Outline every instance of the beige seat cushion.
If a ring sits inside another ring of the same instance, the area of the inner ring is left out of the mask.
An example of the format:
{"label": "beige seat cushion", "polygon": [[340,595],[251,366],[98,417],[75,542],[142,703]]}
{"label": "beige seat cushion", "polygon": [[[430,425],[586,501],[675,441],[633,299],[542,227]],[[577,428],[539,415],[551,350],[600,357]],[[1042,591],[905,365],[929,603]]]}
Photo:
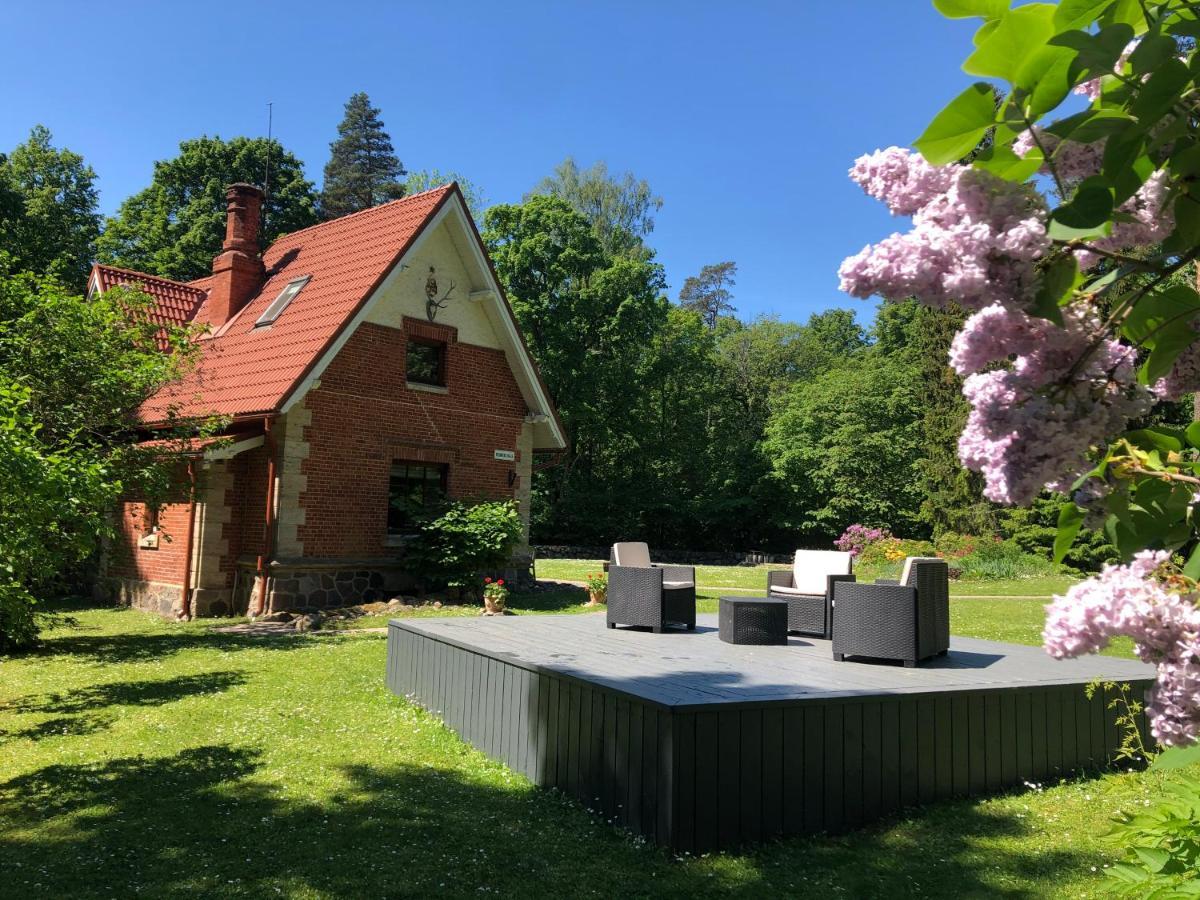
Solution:
{"label": "beige seat cushion", "polygon": [[809,592],[793,587],[787,586],[773,585],[771,588],[771,593],[775,593],[794,596],[798,596],[802,595],[809,596],[819,596],[825,594],[824,590],[815,593]]}
{"label": "beige seat cushion", "polygon": [[913,562],[942,561],[937,557],[907,557],[899,581],[899,585],[908,585],[910,575],[912,571]]}
{"label": "beige seat cushion", "polygon": [[852,573],[853,557],[849,552],[812,550],[797,550],[794,557],[793,570],[793,583],[798,592],[804,594],[825,594],[827,587],[827,578],[831,575],[846,575]]}
{"label": "beige seat cushion", "polygon": [[693,588],[695,584],[691,581],[664,581],[662,586],[666,589],[672,589]]}
{"label": "beige seat cushion", "polygon": [[649,568],[651,564],[648,546],[645,542],[620,542],[613,545],[613,560],[617,566],[622,566],[644,568]]}

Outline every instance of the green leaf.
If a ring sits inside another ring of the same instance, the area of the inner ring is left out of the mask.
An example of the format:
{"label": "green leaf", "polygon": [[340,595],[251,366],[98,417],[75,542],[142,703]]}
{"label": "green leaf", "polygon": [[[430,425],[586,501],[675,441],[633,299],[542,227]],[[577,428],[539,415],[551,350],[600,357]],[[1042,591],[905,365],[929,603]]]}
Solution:
{"label": "green leaf", "polygon": [[1153,873],[1159,873],[1167,864],[1171,858],[1169,853],[1158,848],[1140,847],[1136,846],[1132,848],[1134,852],[1143,862],[1148,870]]}
{"label": "green leaf", "polygon": [[1183,89],[1189,85],[1191,76],[1187,66],[1179,60],[1172,57],[1160,65],[1147,81],[1142,84],[1130,106],[1130,111],[1141,121],[1151,126],[1178,101]]}
{"label": "green leaf", "polygon": [[1153,762],[1151,768],[1159,770],[1174,770],[1184,768],[1200,762],[1200,744],[1194,744],[1183,747],[1170,747],[1159,753]]}
{"label": "green leaf", "polygon": [[1070,134],[1070,140],[1082,144],[1087,144],[1118,134],[1135,125],[1135,120],[1119,111],[1106,109],[1094,111],[1093,115],[1085,121],[1081,122]]}
{"label": "green leaf", "polygon": [[1064,31],[1049,38],[1048,43],[1053,46],[1072,48],[1077,52],[1076,59],[1081,72],[1086,71],[1095,76],[1111,73],[1118,60],[1134,34],[1133,29],[1125,24],[1109,25],[1095,33],[1082,30]]}
{"label": "green leaf", "polygon": [[1081,239],[1085,240],[1109,235],[1111,231],[1111,223],[1106,222],[1100,226],[1085,228],[1077,228],[1069,226],[1051,217],[1047,226],[1047,234],[1052,240],[1061,241],[1067,241]]}
{"label": "green leaf", "polygon": [[1084,520],[1084,512],[1073,501],[1067,500],[1060,508],[1056,535],[1053,547],[1053,557],[1056,564],[1061,563],[1082,527]]}
{"label": "green leaf", "polygon": [[1024,182],[1033,176],[1041,166],[1043,158],[1040,149],[1034,147],[1023,157],[1019,156],[1008,147],[994,145],[974,160],[972,165],[1006,180],[1017,182]]}
{"label": "green leaf", "polygon": [[1171,38],[1160,34],[1158,35],[1149,35],[1142,39],[1128,58],[1134,75],[1139,76],[1156,71],[1159,66],[1179,54],[1179,48],[1177,42]]}
{"label": "green leaf", "polygon": [[991,85],[984,82],[977,82],[966,89],[950,102],[932,121],[914,145],[929,162],[935,164],[944,164],[957,161],[970,152],[995,122],[995,102]]}
{"label": "green leaf", "polygon": [[1112,4],[1115,0],[1062,0],[1055,11],[1053,23],[1058,31],[1083,28],[1095,21],[1106,8]]}
{"label": "green leaf", "polygon": [[1182,570],[1183,575],[1193,580],[1200,580],[1200,543],[1198,543],[1190,555],[1188,560]]}
{"label": "green leaf", "polygon": [[1030,310],[1033,315],[1050,320],[1061,326],[1063,322],[1060,306],[1070,294],[1076,283],[1079,273],[1077,263],[1073,255],[1068,254],[1057,259],[1042,272],[1034,303]]}
{"label": "green leaf", "polygon": [[1145,383],[1152,383],[1167,373],[1177,356],[1200,337],[1192,327],[1192,323],[1200,314],[1200,294],[1187,285],[1177,284],[1141,298],[1127,316],[1122,325],[1122,334],[1132,342],[1150,348],[1151,352],[1140,374]]}
{"label": "green leaf", "polygon": [[1185,435],[1188,442],[1192,447],[1200,447],[1200,422],[1192,422],[1185,430]]}
{"label": "green leaf", "polygon": [[953,19],[962,18],[981,17],[987,19],[994,19],[1004,14],[1008,7],[1008,0],[933,0],[933,5],[943,16]]}
{"label": "green leaf", "polygon": [[1103,226],[1109,219],[1113,210],[1113,200],[1112,191],[1108,181],[1101,176],[1091,176],[1083,181],[1077,188],[1070,201],[1056,208],[1052,214],[1054,220],[1070,228],[1077,229],[1088,229]]}
{"label": "green leaf", "polygon": [[1128,432],[1125,437],[1137,446],[1143,449],[1155,449],[1167,452],[1177,452],[1183,449],[1184,432],[1177,429],[1155,428],[1146,428]]}
{"label": "green leaf", "polygon": [[1174,208],[1175,228],[1172,236],[1177,239],[1180,248],[1189,248],[1200,244],[1200,201],[1188,194],[1182,193],[1175,199]]}
{"label": "green leaf", "polygon": [[1026,86],[1018,80],[1022,66],[1034,52],[1045,46],[1055,31],[1052,22],[1056,5],[1045,3],[1032,3],[1005,12],[998,24],[979,44],[963,65],[964,71],[979,76],[1004,78],[1015,85]]}
{"label": "green leaf", "polygon": [[1067,97],[1075,83],[1076,52],[1069,49],[1047,45],[1033,53],[1022,65],[1018,74],[1018,83],[1029,89],[1025,104],[1026,113],[1032,118],[1037,118],[1054,109]]}

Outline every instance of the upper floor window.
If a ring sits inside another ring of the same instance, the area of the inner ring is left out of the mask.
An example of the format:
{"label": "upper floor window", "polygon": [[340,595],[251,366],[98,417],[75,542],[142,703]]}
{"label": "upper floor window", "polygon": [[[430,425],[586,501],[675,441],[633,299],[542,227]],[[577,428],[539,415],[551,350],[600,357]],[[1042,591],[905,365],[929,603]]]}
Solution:
{"label": "upper floor window", "polygon": [[291,280],[254,323],[256,327],[272,324],[283,312],[300,291],[309,282],[311,275]]}
{"label": "upper floor window", "polygon": [[420,338],[409,338],[406,351],[406,379],[407,383],[437,386],[446,386],[446,343]]}

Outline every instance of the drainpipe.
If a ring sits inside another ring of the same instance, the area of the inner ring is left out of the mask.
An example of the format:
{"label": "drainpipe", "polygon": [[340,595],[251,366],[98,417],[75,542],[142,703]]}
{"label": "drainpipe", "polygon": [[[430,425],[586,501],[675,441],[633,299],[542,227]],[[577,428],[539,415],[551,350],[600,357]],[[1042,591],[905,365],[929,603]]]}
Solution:
{"label": "drainpipe", "polygon": [[191,572],[193,553],[196,507],[196,479],[195,464],[193,460],[189,459],[187,465],[189,484],[189,508],[186,534],[182,596],[182,607],[181,612],[183,620],[191,620]]}
{"label": "drainpipe", "polygon": [[257,560],[257,572],[259,580],[257,609],[254,615],[262,615],[266,612],[267,563],[273,550],[273,535],[276,473],[275,468],[275,444],[272,432],[272,419],[264,416],[264,432],[268,454],[267,467],[266,506],[264,520],[264,530],[260,553]]}

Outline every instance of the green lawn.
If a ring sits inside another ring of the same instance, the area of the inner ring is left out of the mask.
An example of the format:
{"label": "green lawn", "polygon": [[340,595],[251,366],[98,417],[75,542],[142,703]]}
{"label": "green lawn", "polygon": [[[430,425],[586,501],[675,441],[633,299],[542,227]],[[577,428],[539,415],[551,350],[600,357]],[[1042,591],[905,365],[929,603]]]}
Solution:
{"label": "green lawn", "polygon": [[[951,585],[952,596],[988,596],[1048,598],[1053,593],[1063,591],[1076,580],[1067,574],[1006,580],[953,581]],[[696,566],[696,577],[699,588],[731,588],[750,591],[765,591],[767,572],[773,569],[787,569],[784,565],[764,566]],[[598,560],[541,559],[535,564],[538,579],[573,581],[582,581],[587,573],[600,571],[603,563]],[[902,562],[891,566],[861,568],[856,572],[861,581],[887,577],[894,578],[899,577]]]}
{"label": "green lawn", "polygon": [[[135,611],[78,608],[48,632],[44,652],[0,661],[0,859],[5,895],[14,897],[217,896],[363,897],[393,895],[644,896],[830,894],[846,897],[1096,896],[1101,884],[1097,871],[1114,852],[1101,839],[1109,813],[1151,797],[1155,782],[1146,774],[1112,774],[984,800],[938,804],[847,836],[770,843],[743,853],[676,859],[604,823],[556,793],[542,790],[462,743],[433,717],[387,692],[383,684],[385,641],[378,633],[338,633],[262,639],[216,633],[212,622],[169,624]],[[956,633],[1037,642],[1041,600],[957,600],[953,606]],[[521,613],[577,611],[579,591],[556,591],[513,598]]]}

